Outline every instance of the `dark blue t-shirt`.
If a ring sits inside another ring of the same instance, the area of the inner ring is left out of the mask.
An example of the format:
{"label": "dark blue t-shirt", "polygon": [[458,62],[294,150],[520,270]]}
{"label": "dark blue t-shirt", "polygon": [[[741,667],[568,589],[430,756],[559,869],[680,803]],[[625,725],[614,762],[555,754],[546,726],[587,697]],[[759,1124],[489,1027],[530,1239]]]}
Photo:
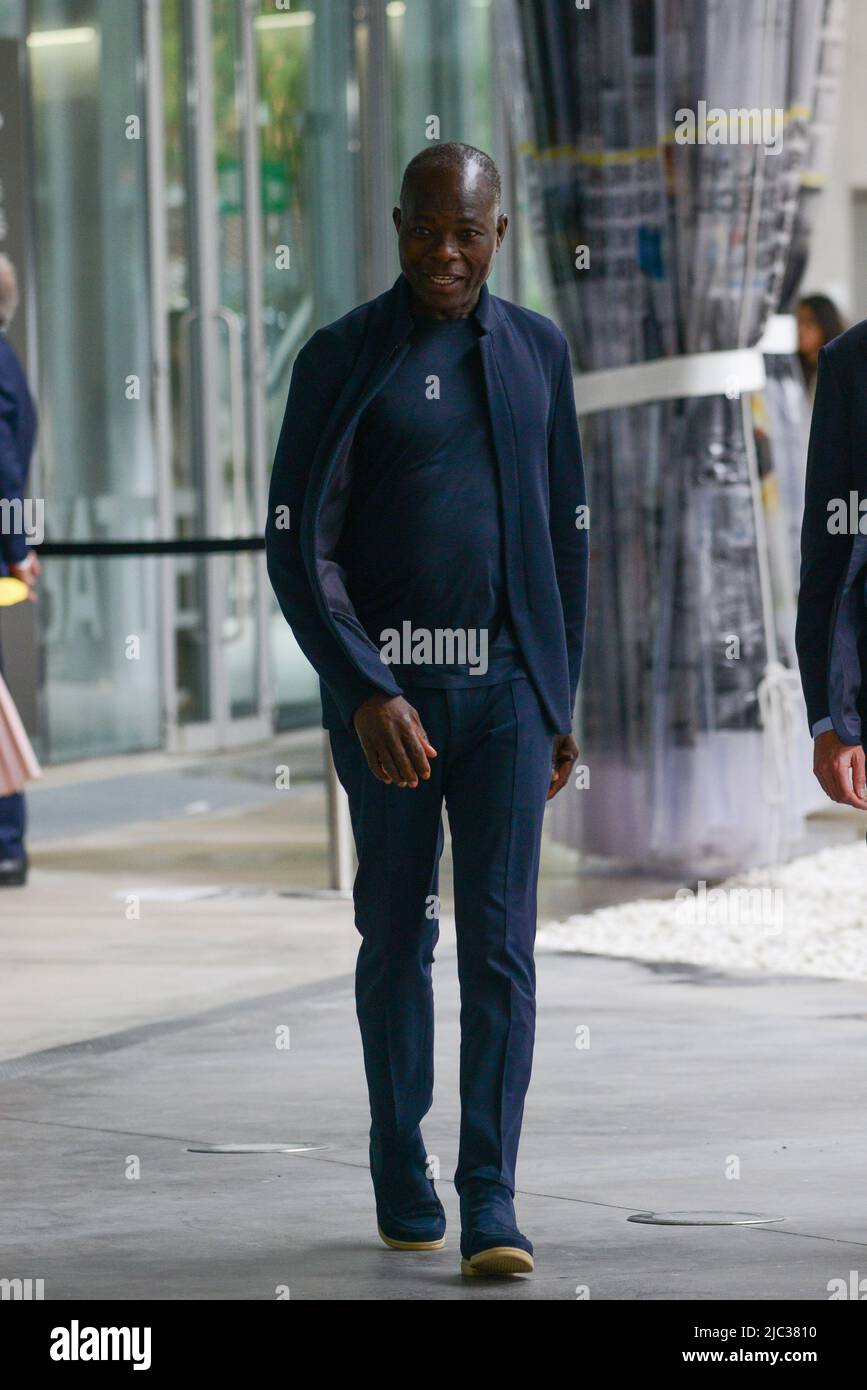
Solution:
{"label": "dark blue t-shirt", "polygon": [[346,572],[346,587],[363,627],[382,652],[401,686],[483,686],[526,674],[509,618],[504,576],[502,509],[475,316],[450,322],[418,317],[404,361],[361,415],[355,433],[352,490],[336,558]]}

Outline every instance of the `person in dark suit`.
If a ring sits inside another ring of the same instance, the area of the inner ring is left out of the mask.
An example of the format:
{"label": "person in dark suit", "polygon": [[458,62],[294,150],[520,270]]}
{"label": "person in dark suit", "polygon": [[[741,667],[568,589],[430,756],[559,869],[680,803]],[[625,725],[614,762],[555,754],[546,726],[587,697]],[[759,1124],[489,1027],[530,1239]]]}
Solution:
{"label": "person in dark suit", "polygon": [[315,333],[297,356],[273,470],[266,535],[268,573],[285,616],[321,680],[323,714],[339,779],[347,792],[359,864],[353,895],[360,945],[355,988],[371,1110],[370,1159],[380,1237],[391,1247],[419,1250],[442,1246],[446,1219],[430,1174],[419,1124],[431,1105],[433,1082],[432,960],[438,933],[438,865],[443,846],[442,807],[447,806],[451,831],[461,1007],[460,1138],[455,1184],[460,1198],[464,1274],[530,1272],[533,1250],[514,1213],[515,1165],[534,1042],[536,893],[544,806],[567,782],[579,751],[571,734],[587,603],[588,538],[584,474],[567,341],[550,319],[491,295],[485,285],[507,227],[496,166],[472,146],[453,143],[429,147],[409,162],[394,215],[402,272],[390,290]]}
{"label": "person in dark suit", "polygon": [[[17,507],[19,519],[24,516],[20,509],[27,482],[31,456],[36,434],[36,412],[21,365],[5,334],[17,308],[18,294],[14,268],[6,256],[0,256],[0,502],[5,503],[0,531],[0,574],[12,574],[26,583],[33,597],[41,570],[36,554],[29,547],[23,527],[13,508]],[[0,798],[0,887],[23,886],[27,876],[27,857],[24,843],[26,815],[24,795],[19,793]]]}
{"label": "person in dark suit", "polygon": [[866,691],[862,679],[867,653],[867,626],[865,622],[865,580],[867,576],[867,456],[863,447],[867,434],[867,324],[864,320],[819,349],[816,388],[809,443],[801,543],[802,557],[796,633],[796,645],[810,728],[814,741],[814,772],[826,794],[834,801],[867,810],[864,743]]}

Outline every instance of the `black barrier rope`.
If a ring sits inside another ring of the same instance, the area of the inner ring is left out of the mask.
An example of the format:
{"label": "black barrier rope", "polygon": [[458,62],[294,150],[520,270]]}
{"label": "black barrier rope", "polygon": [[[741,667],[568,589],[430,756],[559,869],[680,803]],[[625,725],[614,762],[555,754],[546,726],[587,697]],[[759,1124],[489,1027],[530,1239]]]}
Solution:
{"label": "black barrier rope", "polygon": [[264,537],[255,536],[243,538],[205,538],[168,540],[90,541],[47,541],[35,547],[36,553],[41,556],[70,557],[83,556],[96,558],[110,556],[205,554],[259,551],[264,549]]}

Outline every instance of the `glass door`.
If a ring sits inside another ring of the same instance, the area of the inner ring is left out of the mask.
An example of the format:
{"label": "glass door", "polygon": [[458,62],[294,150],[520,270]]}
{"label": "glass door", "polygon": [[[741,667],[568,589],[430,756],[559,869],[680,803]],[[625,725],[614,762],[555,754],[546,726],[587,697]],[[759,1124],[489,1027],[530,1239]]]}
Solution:
{"label": "glass door", "polygon": [[[31,0],[18,7],[21,35],[26,38],[31,176],[5,188],[6,200],[16,204],[33,197],[33,235],[27,237],[31,260],[19,253],[19,275],[29,292],[30,384],[38,401],[39,427],[32,488],[46,501],[47,539],[85,546],[111,542],[144,543],[160,534],[160,483],[151,404],[154,394],[148,265],[149,191],[146,142],[138,125],[147,98],[141,6],[100,0]],[[159,561],[147,554],[107,558],[86,554],[46,559],[39,606],[43,688],[40,710],[41,755],[52,762],[156,748],[162,741],[163,669],[160,644]],[[16,128],[0,109],[7,134]],[[11,92],[0,92],[0,108]]]}
{"label": "glass door", "polygon": [[161,281],[154,308],[163,320],[166,523],[172,536],[202,543],[202,551],[166,560],[165,586],[167,743],[170,748],[214,748],[264,737],[271,731],[264,635],[266,617],[264,560],[260,551],[207,552],[208,543],[261,535],[264,523],[266,441],[261,291],[261,209],[253,22],[257,5],[241,0],[153,0],[149,26],[149,66],[153,103],[161,112],[162,157],[153,159],[152,202],[154,272]]}

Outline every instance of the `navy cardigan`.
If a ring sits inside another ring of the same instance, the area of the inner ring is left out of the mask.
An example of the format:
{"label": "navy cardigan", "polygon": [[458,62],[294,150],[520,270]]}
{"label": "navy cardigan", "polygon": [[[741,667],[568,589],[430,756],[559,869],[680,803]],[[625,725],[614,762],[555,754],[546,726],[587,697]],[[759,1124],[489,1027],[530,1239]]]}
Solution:
{"label": "navy cardigan", "polygon": [[[402,691],[357,617],[335,551],[351,489],[354,433],[360,414],[405,356],[413,326],[409,285],[402,273],[390,290],[313,334],[295,361],[271,482],[266,537],[267,568],[280,606],[302,650],[320,676],[325,728],[351,727],[356,708],[378,689],[394,696]],[[513,623],[529,675],[555,731],[569,734],[581,665],[587,602],[588,538],[584,473],[568,346],[562,332],[547,318],[494,296],[483,285],[478,304],[479,337],[503,506],[506,587]]]}

